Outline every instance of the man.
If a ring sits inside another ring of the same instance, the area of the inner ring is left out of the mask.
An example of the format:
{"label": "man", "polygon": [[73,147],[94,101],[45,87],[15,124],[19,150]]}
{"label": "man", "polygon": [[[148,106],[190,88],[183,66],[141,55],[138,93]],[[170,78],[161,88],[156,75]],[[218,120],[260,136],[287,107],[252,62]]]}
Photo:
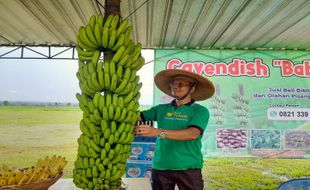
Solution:
{"label": "man", "polygon": [[156,121],[158,128],[153,128],[148,125],[140,125],[135,128],[135,134],[140,136],[157,137],[155,152],[155,156],[153,160],[152,181],[152,186],[153,190],[174,190],[176,184],[180,190],[203,190],[203,181],[201,171],[203,164],[203,157],[201,151],[201,138],[204,130],[208,123],[209,117],[209,113],[208,109],[196,103],[196,101],[204,100],[210,98],[214,93],[214,85],[207,79],[195,73],[181,70],[170,69],[159,72],[155,77],[155,83],[158,88],[166,94],[175,98],[171,103],[157,105],[146,111],[142,111],[139,119],[145,121],[151,120]]}

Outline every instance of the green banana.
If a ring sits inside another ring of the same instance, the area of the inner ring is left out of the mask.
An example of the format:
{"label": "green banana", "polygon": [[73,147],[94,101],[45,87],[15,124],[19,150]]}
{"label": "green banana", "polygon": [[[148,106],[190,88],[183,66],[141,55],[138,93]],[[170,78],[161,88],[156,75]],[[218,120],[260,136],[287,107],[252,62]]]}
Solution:
{"label": "green banana", "polygon": [[125,34],[121,34],[118,39],[118,37],[116,37],[117,41],[112,49],[114,51],[118,51],[120,47],[124,44],[125,38]]}
{"label": "green banana", "polygon": [[109,40],[108,42],[109,36],[109,27],[103,27],[102,34],[102,38],[101,43],[104,48],[108,48]]}
{"label": "green banana", "polygon": [[124,54],[121,59],[118,63],[118,66],[125,66],[128,61],[129,61],[129,57],[130,57],[126,52],[122,53]]}
{"label": "green banana", "polygon": [[127,18],[123,20],[122,20],[118,28],[117,29],[116,36],[117,38],[120,37],[120,36],[125,30],[128,25],[129,21],[129,19]]}
{"label": "green banana", "polygon": [[142,82],[139,82],[135,87],[133,93],[134,91],[134,95],[136,95],[140,92],[139,91],[142,87]]}
{"label": "green banana", "polygon": [[105,145],[105,147],[104,147],[107,152],[110,151],[111,147],[111,145],[110,144],[106,142]]}
{"label": "green banana", "polygon": [[127,124],[123,122],[123,124],[122,122],[117,130],[117,131],[120,135],[125,129],[126,125]]}
{"label": "green banana", "polygon": [[109,120],[112,120],[114,116],[114,108],[113,104],[110,104],[108,110],[108,115],[109,113],[108,117],[109,115]]}
{"label": "green banana", "polygon": [[102,70],[98,72],[98,80],[100,88],[101,89],[105,89],[104,77],[104,73]]}
{"label": "green banana", "polygon": [[[119,65],[117,68],[117,69],[116,73],[118,78],[120,79],[124,78],[122,77],[123,75],[123,66]],[[83,76],[82,77],[83,79]]]}
{"label": "green banana", "polygon": [[95,108],[94,103],[94,102],[90,100],[90,102],[89,100],[87,105],[91,113],[94,113]]}
{"label": "green banana", "polygon": [[109,73],[111,76],[116,73],[116,68],[115,63],[113,60],[109,62]]}
{"label": "green banana", "polygon": [[118,121],[119,121],[119,120],[121,113],[121,109],[118,105],[115,109],[115,111],[114,115],[113,120]]}
{"label": "green banana", "polygon": [[100,27],[103,27],[104,17],[102,14],[100,14],[97,19],[97,23],[98,23]]}
{"label": "green banana", "polygon": [[99,99],[99,109],[102,113],[103,108],[105,105],[105,100],[104,96],[101,96],[100,94]]}
{"label": "green banana", "polygon": [[98,43],[101,47],[102,43],[102,29],[99,23],[96,23],[95,26],[95,38],[97,42],[97,45]]}
{"label": "green banana", "polygon": [[119,47],[117,51],[114,55],[112,59],[113,62],[118,63],[121,59],[125,51],[126,47],[126,46],[123,45]]}
{"label": "green banana", "polygon": [[95,51],[85,51],[81,48],[83,47],[81,47],[78,45],[77,44],[76,49],[78,53],[78,55],[81,55],[87,57],[92,57],[93,56]]}
{"label": "green banana", "polygon": [[112,74],[110,89],[111,91],[115,91],[117,84],[118,78],[116,73]]}
{"label": "green banana", "polygon": [[114,45],[116,37],[116,30],[111,28],[110,27],[109,35],[110,33],[109,38],[108,48],[111,49],[112,49]]}
{"label": "green banana", "polygon": [[84,169],[89,168],[89,161],[88,157],[83,157],[83,167],[86,168]]}
{"label": "green banana", "polygon": [[101,156],[100,157],[102,161],[106,158],[107,153],[105,149],[102,149],[101,152]]}
{"label": "green banana", "polygon": [[109,117],[108,110],[107,106],[104,106],[102,109],[102,119],[105,120],[109,120]]}
{"label": "green banana", "polygon": [[100,142],[100,146],[103,147],[104,147],[105,142],[106,142],[104,137],[101,137]]}
{"label": "green banana", "polygon": [[116,29],[119,19],[119,15],[114,15],[114,16],[111,22],[110,27],[110,28],[115,29]]}
{"label": "green banana", "polygon": [[129,83],[127,79],[123,79],[120,83],[118,87],[114,90],[115,93],[119,93],[123,91],[126,87],[128,84]]}
{"label": "green banana", "polygon": [[97,91],[100,90],[101,90],[101,88],[98,81],[97,77],[97,73],[95,72],[94,71],[91,75],[91,81],[93,85],[96,89]]}
{"label": "green banana", "polygon": [[92,176],[95,177],[99,177],[98,171],[96,166],[93,166],[92,169]]}
{"label": "green banana", "polygon": [[92,57],[82,56],[84,55],[79,54],[78,57],[80,61],[86,62],[90,62],[92,59]]}
{"label": "green banana", "polygon": [[111,93],[106,93],[108,94],[104,94],[106,95],[106,99],[105,104],[106,102],[106,107],[107,107],[111,106],[109,105],[112,104],[112,97]]}
{"label": "green banana", "polygon": [[87,64],[88,75],[89,74],[90,75],[95,72],[96,72],[96,68],[94,64]]}
{"label": "green banana", "polygon": [[97,108],[96,110],[95,108],[94,112],[94,116],[96,121],[99,123],[101,122],[102,118]]}
{"label": "green banana", "polygon": [[93,103],[95,108],[99,108],[99,99],[101,95],[100,92],[96,92],[93,99]]}
{"label": "green banana", "polygon": [[124,104],[128,104],[133,98],[134,96],[134,92],[130,92],[124,99]]}
{"label": "green banana", "polygon": [[89,147],[89,151],[90,157],[97,158],[99,155],[93,148],[92,146],[90,149]]}
{"label": "green banana", "polygon": [[[79,36],[78,34],[79,38],[76,40],[80,40],[79,39],[81,40],[79,41],[83,43],[78,43],[83,49],[90,50],[96,50],[97,47],[95,42],[94,44],[89,38],[87,35],[87,32],[85,27],[81,26],[79,29]],[[85,44],[86,48],[82,46],[84,46]]]}
{"label": "green banana", "polygon": [[106,20],[104,24],[104,28],[105,27],[109,28],[114,17],[113,15],[109,15],[106,19]]}
{"label": "green banana", "polygon": [[131,72],[132,72],[130,68],[128,66],[125,70],[125,72],[123,78],[129,81],[130,81],[131,76]]}
{"label": "green banana", "polygon": [[134,108],[137,103],[136,101],[130,101],[128,105],[127,106],[127,110],[130,110],[135,111]]}
{"label": "green banana", "polygon": [[106,140],[108,139],[111,133],[111,132],[110,128],[106,128],[103,135]]}
{"label": "green banana", "polygon": [[124,106],[124,98],[121,96],[119,96],[118,99],[118,105],[120,108],[121,110]]}
{"label": "green banana", "polygon": [[105,73],[104,77],[105,81],[104,79],[105,87],[106,89],[110,89],[111,81],[110,74],[109,73]]}
{"label": "green banana", "polygon": [[114,107],[118,106],[118,95],[117,94],[113,94],[112,99],[112,103]]}
{"label": "green banana", "polygon": [[[114,136],[112,135],[110,135],[107,142],[110,144],[113,144],[114,142]],[[111,159],[111,158],[110,157],[110,159]]]}
{"label": "green banana", "polygon": [[97,152],[101,152],[101,148],[95,143],[93,139],[91,139],[90,142],[92,148]]}
{"label": "green banana", "polygon": [[122,95],[126,95],[130,92],[132,87],[132,83],[130,82],[128,82],[125,88],[123,89],[125,90],[123,90],[118,94]]}
{"label": "green banana", "polygon": [[110,64],[110,60],[105,60],[104,65],[104,73],[110,73],[110,66],[109,66]]}
{"label": "green banana", "polygon": [[[95,166],[94,165],[95,163],[95,159],[94,158],[90,158],[88,159],[89,167]],[[86,168],[88,168],[87,166]]]}
{"label": "green banana", "polygon": [[133,69],[131,72],[130,78],[129,81],[132,82],[133,82],[136,76],[137,72],[137,70]]}
{"label": "green banana", "polygon": [[96,16],[94,15],[92,15],[89,20],[88,24],[90,25],[91,29],[94,29],[95,28],[96,20]]}
{"label": "green banana", "polygon": [[98,61],[96,70],[97,72],[97,73],[103,70],[103,66],[104,62],[102,61]]}
{"label": "green banana", "polygon": [[[117,126],[116,122],[112,120],[111,123],[110,127],[112,135],[113,133],[114,135],[115,130],[116,132]],[[111,142],[110,144],[112,144]]]}
{"label": "green banana", "polygon": [[[100,145],[100,142],[101,138],[99,134],[98,132],[98,134],[94,134],[93,137],[94,142],[98,145]],[[89,140],[89,142],[90,142],[90,141]]]}
{"label": "green banana", "polygon": [[96,40],[94,34],[92,30],[92,27],[88,24],[86,27],[86,34],[89,40],[90,42],[91,40],[91,43],[96,45],[97,48],[99,45]]}
{"label": "green banana", "polygon": [[115,154],[115,152],[112,148],[109,152],[108,157],[110,160],[113,159],[113,158]]}
{"label": "green banana", "polygon": [[127,109],[124,107],[122,110],[121,116],[119,117],[119,121],[124,121],[125,117],[126,119],[127,113]]}
{"label": "green banana", "polygon": [[80,124],[80,129],[82,133],[89,137],[91,137],[92,136],[90,132],[86,126],[85,126],[84,122],[81,121]]}

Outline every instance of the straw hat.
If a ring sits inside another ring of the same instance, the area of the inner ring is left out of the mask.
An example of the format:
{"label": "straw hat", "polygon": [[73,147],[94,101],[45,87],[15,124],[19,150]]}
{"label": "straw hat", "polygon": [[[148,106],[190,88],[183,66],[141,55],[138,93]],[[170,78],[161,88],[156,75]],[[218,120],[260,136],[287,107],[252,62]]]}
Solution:
{"label": "straw hat", "polygon": [[205,100],[213,96],[215,90],[214,86],[212,82],[206,78],[193,72],[177,69],[168,69],[166,70],[160,71],[160,72],[156,74],[154,79],[156,85],[161,91],[170,96],[172,96],[171,94],[171,90],[169,84],[169,83],[174,77],[181,76],[187,77],[195,80],[196,85],[195,86],[196,89],[192,95],[192,98],[196,101]]}

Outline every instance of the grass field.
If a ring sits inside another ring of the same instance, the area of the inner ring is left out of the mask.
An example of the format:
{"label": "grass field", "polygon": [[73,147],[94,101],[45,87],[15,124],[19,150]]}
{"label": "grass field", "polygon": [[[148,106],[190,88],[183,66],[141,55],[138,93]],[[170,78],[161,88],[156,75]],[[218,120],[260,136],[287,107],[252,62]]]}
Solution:
{"label": "grass field", "polygon": [[[0,107],[0,164],[7,164],[19,167],[27,167],[32,165],[41,157],[55,154],[65,156],[68,161],[65,171],[64,178],[68,178],[72,177],[73,164],[75,160],[77,151],[77,143],[76,141],[80,134],[79,127],[79,122],[82,117],[82,112],[76,107]],[[281,182],[291,178],[302,177],[310,177],[310,161],[307,159],[262,159],[240,158],[217,158],[215,159],[206,159],[203,171],[207,190],[215,189],[232,190],[243,189],[256,190],[274,190]]]}

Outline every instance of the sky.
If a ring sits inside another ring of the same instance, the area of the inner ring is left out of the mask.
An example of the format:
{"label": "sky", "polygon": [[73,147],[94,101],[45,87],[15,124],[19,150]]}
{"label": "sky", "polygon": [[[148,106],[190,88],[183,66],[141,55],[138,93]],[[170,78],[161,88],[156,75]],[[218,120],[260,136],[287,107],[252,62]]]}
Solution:
{"label": "sky", "polygon": [[[70,102],[74,103],[77,102],[75,94],[80,91],[76,74],[78,67],[77,60],[35,59],[0,59],[0,101],[20,101],[43,102],[60,102],[65,103]],[[140,105],[153,105],[153,70],[154,50],[142,50],[142,54],[145,59],[145,63],[150,62],[141,68],[138,72],[143,85],[140,91],[141,92]],[[1,46],[0,51],[0,55],[1,55],[8,50]],[[28,52],[27,56],[31,56],[31,52]]]}

